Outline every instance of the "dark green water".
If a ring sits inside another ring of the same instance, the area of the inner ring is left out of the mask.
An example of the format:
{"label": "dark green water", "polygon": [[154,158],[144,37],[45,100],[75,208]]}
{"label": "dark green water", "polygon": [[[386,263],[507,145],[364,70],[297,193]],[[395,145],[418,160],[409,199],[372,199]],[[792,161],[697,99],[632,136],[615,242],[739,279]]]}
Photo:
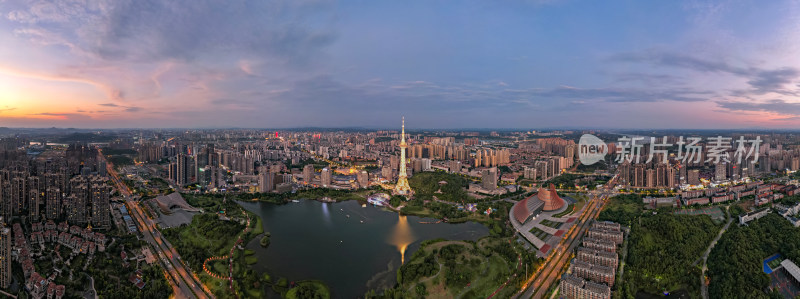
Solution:
{"label": "dark green water", "polygon": [[421,224],[435,220],[413,216],[400,216],[396,213],[370,206],[363,207],[354,201],[331,204],[308,200],[282,205],[264,203],[240,202],[244,208],[259,215],[262,219],[265,231],[271,232],[271,245],[265,249],[259,245],[259,239],[255,239],[245,246],[255,251],[259,262],[253,266],[256,271],[269,273],[275,282],[280,276],[292,281],[312,279],[322,280],[330,287],[334,298],[360,298],[367,290],[391,287],[396,283],[396,270],[401,264],[401,251],[405,251],[405,259],[409,258],[419,247],[421,241],[439,238],[454,240],[476,240],[488,234],[488,229],[479,223],[450,224],[446,223]]}

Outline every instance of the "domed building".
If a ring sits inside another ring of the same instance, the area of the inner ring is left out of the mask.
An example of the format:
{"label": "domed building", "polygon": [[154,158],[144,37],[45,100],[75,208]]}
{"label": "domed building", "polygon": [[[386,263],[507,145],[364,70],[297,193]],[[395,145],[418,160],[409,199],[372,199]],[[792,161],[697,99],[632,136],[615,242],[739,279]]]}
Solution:
{"label": "domed building", "polygon": [[547,189],[540,187],[538,192],[536,196],[540,201],[544,202],[544,206],[542,210],[545,211],[554,211],[560,209],[565,205],[565,201],[561,198],[558,195],[553,184],[550,184],[549,189]]}
{"label": "domed building", "polygon": [[512,211],[513,219],[522,225],[542,212],[556,211],[564,207],[566,203],[563,199],[559,197],[553,184],[550,184],[549,188],[540,187],[536,194],[533,195],[520,201],[513,206]]}

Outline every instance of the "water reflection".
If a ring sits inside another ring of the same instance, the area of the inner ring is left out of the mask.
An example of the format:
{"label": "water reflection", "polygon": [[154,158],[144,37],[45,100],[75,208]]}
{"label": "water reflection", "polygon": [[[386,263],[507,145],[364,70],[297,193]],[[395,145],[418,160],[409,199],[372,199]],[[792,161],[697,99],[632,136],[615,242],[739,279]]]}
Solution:
{"label": "water reflection", "polygon": [[[396,255],[400,252],[403,262],[406,252],[410,257],[420,247],[421,241],[440,238],[450,240],[476,240],[488,234],[488,229],[481,224],[472,222],[456,224],[441,223],[435,224],[424,224],[420,222],[437,222],[431,219],[423,219],[416,216],[399,217],[396,213],[373,207],[362,207],[358,202],[324,203],[311,200],[303,200],[297,203],[279,205],[257,202],[239,202],[243,207],[261,216],[265,231],[271,232],[272,242],[268,249],[260,246],[259,238],[254,238],[245,248],[254,251],[258,261],[251,267],[260,274],[269,273],[275,280],[279,277],[292,281],[311,279],[323,281],[331,288],[331,298],[360,298],[370,289],[381,290],[393,287],[396,283],[397,271],[401,261]],[[279,299],[280,294],[275,293],[267,286],[269,295]]]}
{"label": "water reflection", "polygon": [[397,223],[390,238],[390,244],[394,245],[401,254],[401,264],[404,264],[405,252],[409,244],[413,243],[415,240],[412,232],[405,215],[398,215],[399,218]]}
{"label": "water reflection", "polygon": [[322,203],[321,208],[322,206],[322,215],[324,220],[326,224],[330,225],[331,223],[331,218],[329,208],[327,203]]}

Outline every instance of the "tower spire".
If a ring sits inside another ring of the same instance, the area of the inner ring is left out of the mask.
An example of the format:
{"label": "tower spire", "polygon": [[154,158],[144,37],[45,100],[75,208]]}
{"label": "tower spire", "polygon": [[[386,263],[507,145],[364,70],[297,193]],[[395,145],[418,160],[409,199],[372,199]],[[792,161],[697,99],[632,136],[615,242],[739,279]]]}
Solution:
{"label": "tower spire", "polygon": [[405,139],[404,126],[404,115],[402,118],[401,136],[401,143],[405,143]]}
{"label": "tower spire", "polygon": [[402,117],[401,140],[399,146],[400,151],[399,172],[398,181],[393,192],[395,194],[405,195],[408,196],[413,192],[407,180],[406,155],[407,144],[405,139],[404,122],[404,117]]}

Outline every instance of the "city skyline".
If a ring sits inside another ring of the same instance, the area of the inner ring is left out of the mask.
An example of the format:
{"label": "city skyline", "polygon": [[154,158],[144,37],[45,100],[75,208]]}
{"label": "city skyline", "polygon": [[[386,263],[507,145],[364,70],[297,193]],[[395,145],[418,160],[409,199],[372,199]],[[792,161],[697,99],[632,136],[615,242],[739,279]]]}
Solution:
{"label": "city skyline", "polygon": [[281,0],[0,0],[0,298],[368,298],[597,298],[800,298],[800,33],[800,0],[579,1],[575,0],[443,1]]}
{"label": "city skyline", "polygon": [[596,4],[573,1],[523,1],[500,4],[476,1],[458,5],[425,2],[377,3],[310,1],[275,1],[250,4],[103,2],[86,5],[64,2],[30,4],[6,0],[0,4],[0,37],[8,46],[0,50],[0,126],[17,127],[134,128],[394,127],[391,121],[404,113],[417,128],[711,128],[715,129],[792,128],[800,124],[800,57],[800,40],[794,32],[800,25],[798,3],[789,1],[761,2],[608,3]]}

